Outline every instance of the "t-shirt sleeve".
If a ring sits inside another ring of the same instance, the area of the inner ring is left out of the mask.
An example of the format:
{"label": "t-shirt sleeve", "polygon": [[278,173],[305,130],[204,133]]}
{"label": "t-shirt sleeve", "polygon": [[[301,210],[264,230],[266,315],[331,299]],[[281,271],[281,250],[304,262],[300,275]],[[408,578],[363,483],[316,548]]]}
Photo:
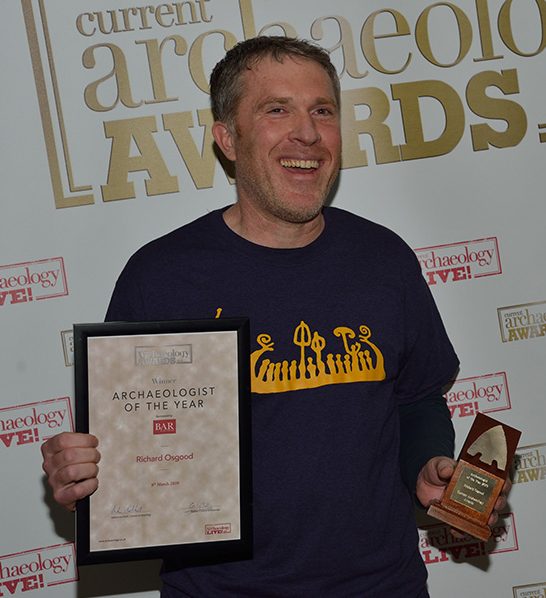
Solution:
{"label": "t-shirt sleeve", "polygon": [[409,403],[420,400],[429,396],[452,380],[456,373],[459,361],[449,339],[432,295],[422,275],[418,261],[412,252],[403,273],[405,284],[404,311],[405,339],[403,352],[400,362],[400,368],[394,387],[395,396],[400,404]]}

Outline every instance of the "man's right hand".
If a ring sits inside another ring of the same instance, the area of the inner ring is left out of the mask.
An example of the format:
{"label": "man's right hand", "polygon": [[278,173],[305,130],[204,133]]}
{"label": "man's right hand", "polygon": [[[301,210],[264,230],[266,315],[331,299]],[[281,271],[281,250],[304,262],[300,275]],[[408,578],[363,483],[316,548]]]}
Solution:
{"label": "man's right hand", "polygon": [[95,436],[88,434],[64,432],[47,440],[41,447],[43,458],[43,469],[47,475],[49,483],[53,490],[54,499],[61,505],[70,510],[75,510],[76,501],[81,499],[93,493],[98,488],[98,463],[101,455],[97,449],[98,441]]}

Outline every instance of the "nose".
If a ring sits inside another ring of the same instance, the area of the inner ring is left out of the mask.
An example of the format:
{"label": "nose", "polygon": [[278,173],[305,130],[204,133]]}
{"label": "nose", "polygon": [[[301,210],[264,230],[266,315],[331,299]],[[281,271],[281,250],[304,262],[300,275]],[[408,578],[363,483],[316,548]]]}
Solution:
{"label": "nose", "polygon": [[317,124],[312,115],[306,112],[294,115],[293,125],[289,135],[291,140],[309,146],[318,142],[321,138]]}

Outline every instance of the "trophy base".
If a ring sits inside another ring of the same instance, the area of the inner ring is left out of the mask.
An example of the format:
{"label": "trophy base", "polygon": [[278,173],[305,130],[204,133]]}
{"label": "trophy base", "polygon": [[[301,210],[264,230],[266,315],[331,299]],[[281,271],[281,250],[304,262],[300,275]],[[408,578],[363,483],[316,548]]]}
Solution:
{"label": "trophy base", "polygon": [[491,535],[491,529],[486,525],[474,522],[456,513],[445,508],[439,503],[434,503],[427,509],[427,514],[446,523],[459,530],[483,541],[487,541]]}

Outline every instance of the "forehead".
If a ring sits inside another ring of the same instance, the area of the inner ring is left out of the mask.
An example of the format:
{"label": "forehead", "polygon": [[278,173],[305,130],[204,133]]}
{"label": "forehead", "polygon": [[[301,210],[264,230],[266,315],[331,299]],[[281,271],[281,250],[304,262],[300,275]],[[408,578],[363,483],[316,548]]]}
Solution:
{"label": "forehead", "polygon": [[295,56],[285,56],[280,62],[269,55],[253,63],[241,76],[242,86],[241,102],[255,101],[259,102],[263,97],[270,96],[282,98],[300,98],[307,97],[311,100],[316,97],[336,103],[334,86],[327,72],[319,63],[303,57]]}

